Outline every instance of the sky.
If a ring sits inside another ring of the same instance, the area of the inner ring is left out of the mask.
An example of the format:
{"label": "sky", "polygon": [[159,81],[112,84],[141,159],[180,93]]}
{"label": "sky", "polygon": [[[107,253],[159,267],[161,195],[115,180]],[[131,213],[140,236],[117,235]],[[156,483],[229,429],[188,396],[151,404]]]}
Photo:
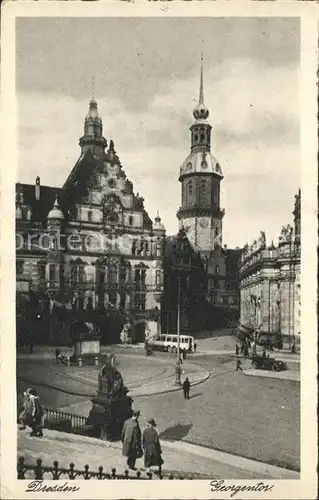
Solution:
{"label": "sky", "polygon": [[269,244],[276,240],[283,224],[292,223],[293,198],[300,184],[300,155],[299,78],[300,62],[299,19],[293,18],[62,18],[18,18],[16,22],[16,86],[18,105],[18,178],[19,182],[34,183],[36,176],[40,176],[42,185],[62,186],[80,154],[79,139],[83,134],[84,120],[93,89],[103,122],[103,134],[109,143],[112,138],[126,174],[134,184],[134,190],[144,197],[146,210],[153,219],[158,209],[168,234],[175,234],[179,228],[176,215],[181,199],[179,169],[190,150],[190,126],[194,120],[192,112],[198,100],[201,52],[204,56],[204,101],[210,112],[209,121],[212,127],[212,154],[219,160],[224,176],[221,185],[221,207],[226,209],[223,224],[223,243],[232,248],[252,241],[264,230]]}

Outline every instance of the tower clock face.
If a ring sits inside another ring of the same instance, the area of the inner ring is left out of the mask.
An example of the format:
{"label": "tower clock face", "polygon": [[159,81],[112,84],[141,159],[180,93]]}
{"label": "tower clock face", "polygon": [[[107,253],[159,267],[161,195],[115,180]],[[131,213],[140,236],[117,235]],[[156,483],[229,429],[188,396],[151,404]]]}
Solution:
{"label": "tower clock face", "polygon": [[204,218],[200,218],[202,219],[199,219],[199,223],[200,227],[205,228],[208,226],[208,220]]}

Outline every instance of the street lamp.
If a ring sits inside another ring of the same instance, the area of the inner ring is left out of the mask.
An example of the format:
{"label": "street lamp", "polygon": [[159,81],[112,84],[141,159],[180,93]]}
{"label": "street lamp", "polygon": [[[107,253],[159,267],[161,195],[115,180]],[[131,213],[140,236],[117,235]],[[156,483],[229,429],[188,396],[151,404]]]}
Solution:
{"label": "street lamp", "polygon": [[181,384],[181,371],[180,350],[180,277],[178,274],[177,287],[177,339],[177,356],[175,372],[176,374],[175,384],[180,386]]}

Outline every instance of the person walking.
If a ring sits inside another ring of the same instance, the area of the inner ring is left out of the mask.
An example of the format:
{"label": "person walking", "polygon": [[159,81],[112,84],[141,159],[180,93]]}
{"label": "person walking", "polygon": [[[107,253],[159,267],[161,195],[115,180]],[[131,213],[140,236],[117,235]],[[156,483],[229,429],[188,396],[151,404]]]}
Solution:
{"label": "person walking", "polygon": [[190,385],[189,379],[187,376],[185,380],[183,383],[183,391],[184,397],[185,399],[189,399]]}
{"label": "person walking", "polygon": [[266,357],[266,353],[265,348],[263,348],[262,357],[264,360]]}
{"label": "person walking", "polygon": [[236,356],[240,355],[239,354],[239,347],[237,343],[236,344]]}
{"label": "person walking", "polygon": [[22,426],[18,429],[22,430],[26,429],[27,428],[25,427],[30,425],[32,421],[32,405],[30,401],[30,395],[29,393],[31,389],[32,388],[28,388],[23,394],[24,399],[23,402],[23,408],[18,418],[18,423]]}
{"label": "person walking", "polygon": [[140,411],[134,411],[132,417],[125,422],[122,431],[121,436],[121,440],[123,444],[122,449],[122,455],[127,457],[127,464],[130,470],[136,470],[135,463],[137,458],[141,458],[143,454],[141,442],[141,430],[138,421],[140,415]]}
{"label": "person walking", "polygon": [[197,344],[195,340],[194,345],[194,352],[196,352],[197,348]]}
{"label": "person walking", "polygon": [[147,421],[147,427],[144,429],[143,434],[142,442],[144,453],[144,464],[147,469],[147,472],[150,472],[150,468],[153,466],[158,466],[158,473],[161,478],[161,469],[164,462],[161,456],[162,452],[158,434],[155,428],[156,424],[155,420],[152,418]]}
{"label": "person walking", "polygon": [[31,431],[30,436],[34,436],[41,437],[43,436],[43,430],[44,410],[43,406],[40,401],[40,399],[35,389],[29,389],[26,404],[26,421],[28,426],[31,427]]}
{"label": "person walking", "polygon": [[182,351],[182,356],[183,360],[186,360],[187,356],[187,353],[185,347]]}
{"label": "person walking", "polygon": [[241,364],[241,360],[238,358],[236,361],[236,371],[241,370],[239,371],[243,371]]}
{"label": "person walking", "polygon": [[56,348],[55,351],[56,363],[59,364],[59,363],[61,360],[60,361],[60,356],[61,352],[59,348]]}

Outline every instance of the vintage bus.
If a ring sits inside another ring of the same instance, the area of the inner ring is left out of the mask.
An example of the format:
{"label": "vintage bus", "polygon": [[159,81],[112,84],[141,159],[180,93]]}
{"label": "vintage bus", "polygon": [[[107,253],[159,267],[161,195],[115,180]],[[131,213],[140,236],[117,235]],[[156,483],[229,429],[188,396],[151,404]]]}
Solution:
{"label": "vintage bus", "polygon": [[[148,341],[148,344],[151,349],[158,350],[166,351],[175,353],[177,352],[178,338],[177,334],[161,334],[154,337]],[[194,352],[194,337],[182,334],[180,336],[180,351],[185,349],[189,352]]]}

